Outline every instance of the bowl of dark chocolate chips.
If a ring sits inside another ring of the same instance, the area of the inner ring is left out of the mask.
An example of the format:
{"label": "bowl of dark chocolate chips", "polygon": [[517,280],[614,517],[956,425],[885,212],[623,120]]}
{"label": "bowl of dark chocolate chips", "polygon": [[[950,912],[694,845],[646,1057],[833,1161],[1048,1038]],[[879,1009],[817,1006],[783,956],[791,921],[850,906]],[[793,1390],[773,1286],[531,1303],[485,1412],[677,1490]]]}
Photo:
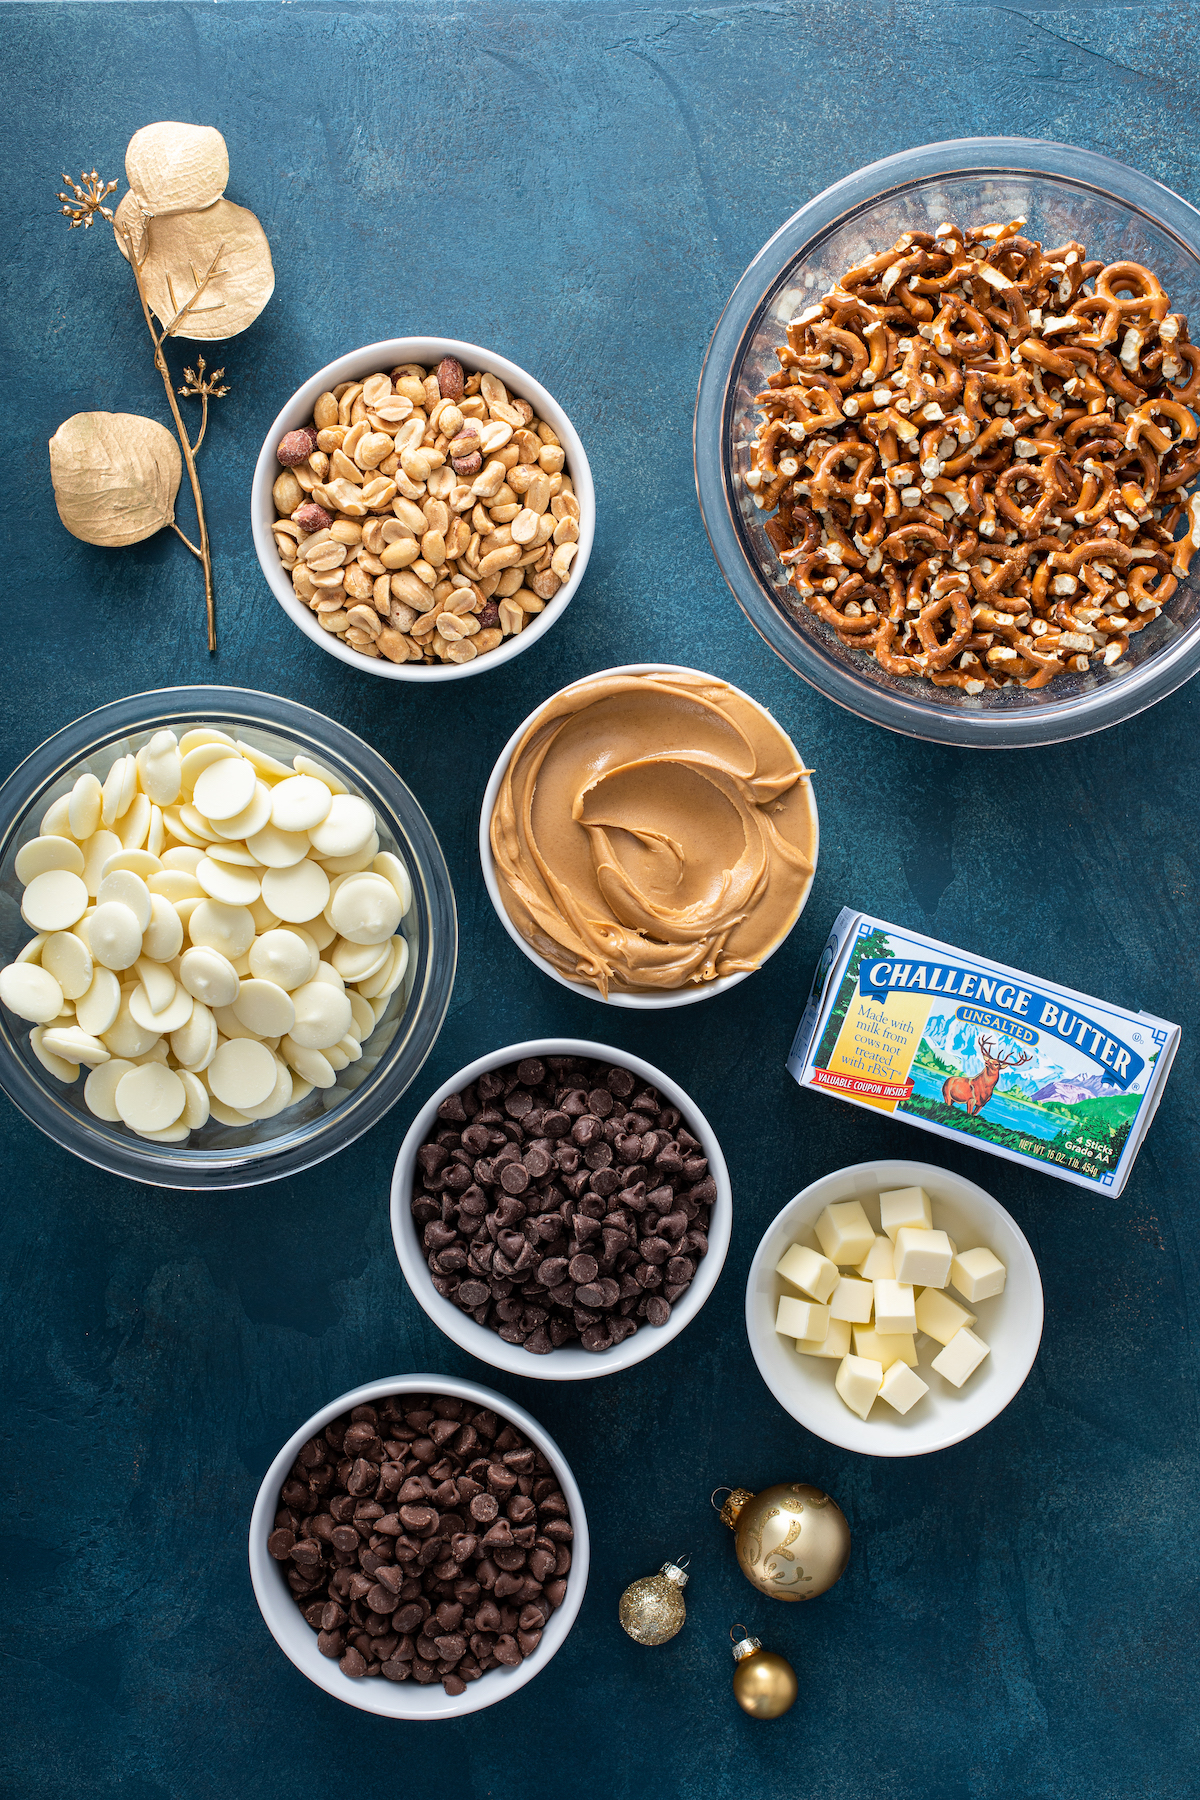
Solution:
{"label": "bowl of dark chocolate chips", "polygon": [[250,1527],[249,1560],[255,1595],[270,1633],[297,1669],[330,1695],[362,1710],[397,1719],[448,1719],[483,1709],[513,1694],[541,1671],[565,1641],[582,1605],[589,1567],[589,1537],[580,1491],[558,1446],[523,1407],[478,1384],[438,1375],[418,1374],[371,1382],[329,1403],[294,1433],[275,1458],[260,1488]]}
{"label": "bowl of dark chocolate chips", "polygon": [[406,1279],[419,1304],[448,1337],[485,1363],[515,1374],[555,1380],[587,1379],[628,1368],[654,1354],[689,1325],[715,1286],[728,1249],[732,1219],[731,1187],[724,1158],[712,1127],[686,1092],[659,1069],[623,1051],[586,1040],[542,1039],[502,1048],[458,1071],[423,1106],[402,1145],[392,1177],[391,1216],[395,1247]]}

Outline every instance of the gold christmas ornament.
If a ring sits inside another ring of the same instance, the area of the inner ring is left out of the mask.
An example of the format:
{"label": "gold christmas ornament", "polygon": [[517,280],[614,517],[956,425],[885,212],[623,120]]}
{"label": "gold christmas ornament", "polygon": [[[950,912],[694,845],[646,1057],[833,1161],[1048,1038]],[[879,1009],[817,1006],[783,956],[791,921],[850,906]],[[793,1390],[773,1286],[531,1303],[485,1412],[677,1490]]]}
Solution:
{"label": "gold christmas ornament", "polygon": [[776,1653],[763,1650],[759,1639],[748,1635],[744,1626],[735,1624],[730,1633],[734,1660],[733,1693],[738,1705],[751,1717],[766,1720],[777,1718],[790,1709],[798,1694],[798,1682],[794,1671],[786,1659]]}
{"label": "gold christmas ornament", "polygon": [[667,1642],[678,1633],[685,1621],[686,1610],[682,1591],[689,1579],[685,1569],[690,1558],[686,1557],[664,1563],[657,1574],[637,1579],[627,1587],[619,1603],[619,1620],[626,1633],[637,1642],[648,1645],[657,1645]]}
{"label": "gold christmas ornament", "polygon": [[851,1536],[847,1520],[835,1501],[823,1491],[803,1482],[777,1484],[755,1495],[741,1488],[715,1490],[711,1502],[717,1507],[717,1494],[729,1494],[719,1509],[722,1522],[735,1532],[737,1559],[746,1578],[763,1594],[786,1601],[809,1600],[829,1590],[843,1574],[850,1556]]}

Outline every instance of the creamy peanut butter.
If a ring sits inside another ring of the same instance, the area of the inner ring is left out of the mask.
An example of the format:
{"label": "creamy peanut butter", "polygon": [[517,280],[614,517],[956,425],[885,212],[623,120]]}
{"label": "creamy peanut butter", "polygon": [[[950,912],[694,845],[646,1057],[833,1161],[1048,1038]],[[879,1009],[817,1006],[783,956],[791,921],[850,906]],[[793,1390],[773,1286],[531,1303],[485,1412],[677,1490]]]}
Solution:
{"label": "creamy peanut butter", "polygon": [[720,680],[692,671],[605,674],[576,684],[551,700],[530,725],[511,756],[489,824],[492,853],[504,906],[520,934],[565,977],[600,989],[636,992],[676,989],[755,969],[787,934],[803,906],[812,878],[817,816],[806,771],[785,732],[755,704]]}

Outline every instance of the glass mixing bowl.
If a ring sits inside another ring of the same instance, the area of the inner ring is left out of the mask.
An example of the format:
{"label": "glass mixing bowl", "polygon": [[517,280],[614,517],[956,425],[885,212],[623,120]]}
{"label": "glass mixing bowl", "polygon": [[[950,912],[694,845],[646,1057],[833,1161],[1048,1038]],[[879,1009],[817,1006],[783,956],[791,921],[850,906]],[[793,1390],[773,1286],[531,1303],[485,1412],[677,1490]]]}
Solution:
{"label": "glass mixing bowl", "polygon": [[29,1043],[29,1023],[0,1007],[0,1087],[31,1122],[65,1148],[96,1166],[145,1183],[182,1188],[236,1188],[289,1176],[341,1150],[382,1117],[413,1081],[437,1039],[449,1003],[457,957],[457,920],[449,873],[433,829],[408,788],[381,756],[344,727],[300,704],[272,695],[234,688],[198,685],[130,696],[87,714],[46,741],[0,787],[0,966],[9,963],[34,934],[22,919],[15,859],[22,845],[38,834],[39,822],[53,800],[69,791],[79,774],[90,769],[102,781],[116,758],[140,748],[156,730],[204,725],[221,729],[290,764],[297,751],[318,760],[376,809],[381,848],[401,856],[412,878],[413,902],[400,927],[411,948],[407,972],[359,1059],[339,1074],[335,1087],[311,1092],[304,1101],[270,1120],[235,1128],[211,1119],[182,1146],[154,1144],[93,1116],[84,1105],[84,1071],[73,1085],[60,1084],[40,1066]]}
{"label": "glass mixing bowl", "polygon": [[865,719],[906,735],[967,746],[1010,748],[1070,739],[1114,725],[1170,694],[1200,668],[1200,581],[1183,581],[1155,623],[1133,636],[1126,656],[1111,666],[1064,674],[1039,691],[1010,686],[977,696],[888,673],[867,653],[851,651],[788,590],[751,495],[741,480],[756,419],[754,395],[779,366],[774,353],[789,320],[864,256],[888,248],[904,230],[932,230],[945,219],[968,225],[1026,217],[1025,234],[1049,245],[1076,238],[1092,257],[1134,259],[1152,267],[1170,296],[1172,309],[1188,314],[1200,334],[1200,212],[1162,184],[1107,157],[1072,147],[1018,138],[979,138],[926,145],[871,164],[816,196],[772,237],[742,276],[714,332],[701,373],[694,423],[694,459],[700,509],[717,562],[740,607],[763,638],[792,669],[834,701]]}

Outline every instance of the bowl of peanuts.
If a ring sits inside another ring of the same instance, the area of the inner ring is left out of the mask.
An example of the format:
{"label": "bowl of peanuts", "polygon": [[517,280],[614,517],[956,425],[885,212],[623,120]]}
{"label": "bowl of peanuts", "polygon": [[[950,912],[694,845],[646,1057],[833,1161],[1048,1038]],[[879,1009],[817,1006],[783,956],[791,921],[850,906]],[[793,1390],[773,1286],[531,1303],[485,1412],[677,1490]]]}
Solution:
{"label": "bowl of peanuts", "polygon": [[1200,212],[1149,177],[1098,154],[1034,140],[990,138],[927,145],[867,166],[814,198],[776,233],[740,280],[714,333],[698,388],[694,442],[698,496],[715,558],[744,614],[793,671],[857,715],[907,735],[968,746],[1010,748],[1068,739],[1112,726],[1169,694],[1200,668],[1200,520],[1200,322]]}
{"label": "bowl of peanuts", "polygon": [[388,679],[430,682],[474,675],[506,662],[545,635],[571,601],[585,573],[594,534],[595,500],[590,468],[580,439],[561,405],[525,371],[490,351],[456,340],[412,337],[382,342],[351,352],[316,373],[284,406],[263,444],[253,479],[251,505],[255,549],[270,587],[288,615],[313,642],[342,661]]}

